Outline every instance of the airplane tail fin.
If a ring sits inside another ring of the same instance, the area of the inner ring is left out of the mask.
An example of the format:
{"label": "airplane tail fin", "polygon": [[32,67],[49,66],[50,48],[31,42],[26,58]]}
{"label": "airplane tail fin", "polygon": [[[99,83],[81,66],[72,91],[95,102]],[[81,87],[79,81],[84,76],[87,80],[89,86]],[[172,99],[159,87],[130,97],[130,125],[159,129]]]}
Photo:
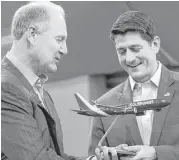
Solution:
{"label": "airplane tail fin", "polygon": [[84,110],[88,109],[89,110],[90,109],[92,105],[82,96],[78,93],[76,93],[74,94],[78,104],[80,108],[80,109],[84,109]]}

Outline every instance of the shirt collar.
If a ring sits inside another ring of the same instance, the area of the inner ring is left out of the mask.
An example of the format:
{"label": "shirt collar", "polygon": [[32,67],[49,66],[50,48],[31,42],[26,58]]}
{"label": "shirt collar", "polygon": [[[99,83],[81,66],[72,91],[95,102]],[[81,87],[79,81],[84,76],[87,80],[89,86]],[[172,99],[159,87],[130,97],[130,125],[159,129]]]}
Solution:
{"label": "shirt collar", "polygon": [[[158,61],[158,66],[157,70],[153,76],[152,75],[151,79],[146,82],[143,83],[146,83],[151,82],[156,86],[158,87],[159,85],[161,74],[162,65],[161,64],[158,60],[157,63]],[[129,79],[131,87],[132,92],[134,88],[134,87],[137,82],[129,75]]]}
{"label": "shirt collar", "polygon": [[34,86],[36,82],[40,79],[41,83],[43,83],[47,81],[48,80],[48,76],[44,74],[40,75],[39,77],[29,68],[21,61],[14,56],[9,52],[6,54],[6,58],[8,58],[14,66],[18,68],[19,70],[25,77],[31,85],[32,86]]}
{"label": "shirt collar", "polygon": [[48,76],[44,74],[41,74],[38,78],[35,84],[40,83],[41,85],[42,87],[44,83],[48,80]]}

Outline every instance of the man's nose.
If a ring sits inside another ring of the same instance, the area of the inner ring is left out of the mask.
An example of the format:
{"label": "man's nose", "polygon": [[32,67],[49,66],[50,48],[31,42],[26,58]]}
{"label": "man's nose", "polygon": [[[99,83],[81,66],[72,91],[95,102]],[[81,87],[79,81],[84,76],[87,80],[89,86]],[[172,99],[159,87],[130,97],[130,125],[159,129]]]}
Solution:
{"label": "man's nose", "polygon": [[136,57],[135,58],[135,54],[128,50],[126,54],[126,62],[127,64],[132,62],[135,61]]}
{"label": "man's nose", "polygon": [[60,51],[63,55],[67,55],[68,51],[66,42],[65,41],[62,45],[61,43]]}

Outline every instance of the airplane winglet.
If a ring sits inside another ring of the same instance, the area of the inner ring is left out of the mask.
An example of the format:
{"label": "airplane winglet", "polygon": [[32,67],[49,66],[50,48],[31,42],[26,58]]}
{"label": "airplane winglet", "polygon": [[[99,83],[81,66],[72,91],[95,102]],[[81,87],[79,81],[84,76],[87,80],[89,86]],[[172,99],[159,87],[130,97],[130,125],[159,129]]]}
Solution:
{"label": "airplane winglet", "polygon": [[80,108],[85,109],[90,109],[92,105],[82,96],[78,93],[76,93],[74,94],[78,104]]}
{"label": "airplane winglet", "polygon": [[90,110],[94,112],[95,112],[100,115],[101,113],[101,116],[110,116],[108,114],[104,112],[100,109],[95,106],[96,105],[91,105],[85,98],[78,93],[76,93],[74,94],[78,104],[81,109],[85,110],[89,110],[90,112]]}

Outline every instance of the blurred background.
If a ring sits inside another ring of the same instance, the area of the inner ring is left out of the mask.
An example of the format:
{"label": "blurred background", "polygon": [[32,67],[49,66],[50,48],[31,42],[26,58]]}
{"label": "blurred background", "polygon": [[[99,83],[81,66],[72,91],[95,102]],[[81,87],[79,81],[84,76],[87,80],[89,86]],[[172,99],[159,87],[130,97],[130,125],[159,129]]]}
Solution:
{"label": "blurred background", "polygon": [[[138,10],[146,13],[153,19],[156,26],[157,33],[161,40],[161,49],[158,55],[158,59],[170,69],[179,72],[179,34],[178,30],[179,26],[179,22],[178,18],[179,12],[179,2],[175,1],[171,2],[163,1],[157,2],[153,1],[147,2],[112,1],[114,2],[102,1],[59,1],[54,1],[54,3],[61,5],[64,9],[66,13],[66,17],[68,32],[67,47],[68,45],[68,55],[64,57],[59,66],[59,69],[57,73],[49,75],[49,80],[46,86],[54,101],[61,120],[64,138],[64,148],[66,153],[78,156],[87,156],[88,140],[91,118],[77,115],[69,110],[79,108],[74,97],[74,93],[78,92],[90,101],[96,99],[109,90],[126,79],[127,75],[119,65],[115,49],[109,37],[110,30],[113,24],[121,13],[131,10]],[[10,48],[12,43],[10,32],[11,23],[13,15],[19,7],[27,3],[24,1],[1,1],[1,58],[5,55]]]}

